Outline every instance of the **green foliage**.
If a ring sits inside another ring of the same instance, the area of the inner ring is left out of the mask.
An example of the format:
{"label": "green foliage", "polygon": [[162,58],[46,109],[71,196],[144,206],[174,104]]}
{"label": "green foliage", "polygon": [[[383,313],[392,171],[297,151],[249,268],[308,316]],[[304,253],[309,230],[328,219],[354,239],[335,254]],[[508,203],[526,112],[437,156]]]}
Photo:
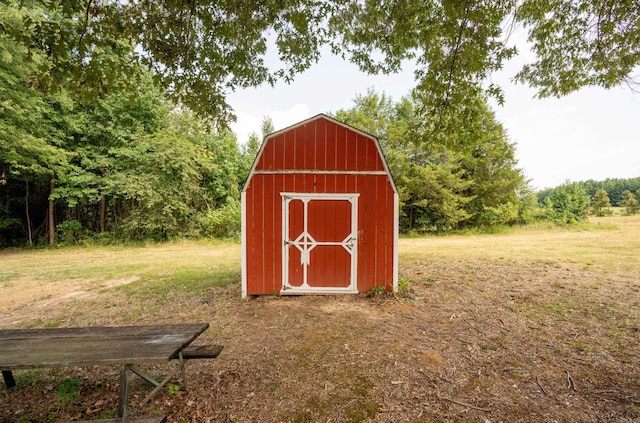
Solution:
{"label": "green foliage", "polygon": [[399,278],[398,280],[398,284],[397,291],[395,295],[398,298],[412,298],[411,281],[403,278]]}
{"label": "green foliage", "polygon": [[[155,80],[165,88],[175,101],[212,118],[220,125],[226,125],[232,113],[224,94],[238,88],[291,79],[317,62],[324,45],[354,63],[367,73],[399,71],[404,59],[417,62],[416,88],[435,124],[430,130],[435,135],[455,126],[455,119],[450,119],[449,112],[480,94],[493,96],[503,102],[501,89],[493,84],[483,87],[482,83],[518,52],[507,41],[514,26],[523,25],[533,46],[534,60],[518,73],[517,79],[537,88],[539,96],[564,95],[587,85],[609,87],[632,82],[631,75],[640,62],[640,35],[637,30],[637,1],[605,4],[599,0],[580,2],[540,0],[527,0],[522,2],[394,1],[366,2],[355,0],[289,0],[274,2],[203,1],[126,2],[111,0],[87,3],[67,0],[53,2],[42,0],[30,2],[28,7],[18,0],[6,0],[0,22],[0,34],[27,49],[37,66],[30,74],[29,83],[43,92],[75,87],[74,97],[81,102],[124,90],[133,95],[141,77],[140,62],[153,71]],[[273,50],[279,62],[269,68],[265,59]]]}
{"label": "green foliage", "polygon": [[539,89],[539,96],[562,96],[589,85],[611,88],[625,82],[633,83],[631,75],[638,64],[640,48],[640,33],[638,29],[638,11],[640,7],[637,1],[607,3],[599,0],[578,2],[543,0],[527,0],[518,7],[517,17],[529,30],[529,40],[532,44],[532,50],[536,57],[534,63],[525,66],[518,74],[516,79]]}
{"label": "green foliage", "polygon": [[[19,177],[23,180],[48,179],[67,164],[65,151],[60,148],[64,140],[62,135],[56,130],[54,118],[64,113],[65,98],[63,94],[56,97],[46,97],[39,93],[26,87],[27,83],[26,75],[36,70],[37,64],[26,60],[27,49],[11,42],[0,34],[0,107],[0,164],[2,168],[2,185],[6,185],[9,178]],[[7,19],[8,11],[2,11],[0,15],[3,19]]]}
{"label": "green foliage", "polygon": [[[640,190],[640,177],[637,178],[622,179],[610,178],[603,181],[598,181],[590,180],[565,184],[559,187],[545,189],[538,193],[538,203],[548,210],[553,210],[552,214],[553,218],[564,222],[561,212],[558,216],[557,207],[558,201],[563,202],[557,198],[562,197],[566,194],[566,185],[574,186],[574,189],[582,192],[591,198],[591,207],[595,215],[600,216],[612,214],[610,207],[614,204],[625,208],[625,213],[632,214],[639,212],[634,207],[634,199],[633,192]],[[626,206],[629,201],[629,207]],[[574,220],[580,220],[579,217]]]}
{"label": "green foliage", "polygon": [[634,215],[640,211],[640,203],[634,194],[628,190],[623,191],[623,200],[617,204],[625,209],[625,213],[628,215]]}
{"label": "green foliage", "polygon": [[[49,107],[46,119],[40,117],[42,126],[46,129],[39,141],[14,133],[0,140],[6,150],[0,151],[0,164],[5,195],[0,203],[0,244],[14,244],[24,237],[30,222],[47,220],[48,200],[53,198],[58,240],[64,244],[126,240],[165,239],[187,236],[214,236],[235,237],[239,232],[239,192],[256,151],[241,151],[232,133],[210,133],[208,125],[187,110],[176,109],[172,111],[163,99],[163,93],[154,88],[148,75],[142,75],[138,95],[132,99],[124,92],[115,92],[84,105],[75,103],[63,95],[48,97],[16,85],[14,91]],[[7,119],[0,123],[26,132],[37,133],[38,124],[28,121],[21,130],[19,118],[30,111],[22,108],[17,112],[0,109]],[[55,176],[55,190],[50,193],[49,182]],[[40,144],[45,149],[33,149]]]}
{"label": "green foliage", "polygon": [[[603,181],[590,180],[577,182],[578,184],[582,185],[588,195],[592,197],[601,189],[605,190],[609,197],[611,204],[617,204],[624,199],[622,193],[627,190],[634,192],[640,189],[640,177],[624,179],[622,178],[608,178]],[[556,188],[549,188],[540,191],[538,194],[541,202]]]}
{"label": "green foliage", "polygon": [[57,395],[60,400],[61,407],[66,407],[70,403],[78,400],[79,396],[79,390],[82,383],[78,380],[72,379],[65,379],[57,386]]}
{"label": "green foliage", "polygon": [[494,112],[488,106],[484,98],[467,99],[468,112],[463,113],[464,119],[456,125],[459,129],[451,134],[456,150],[463,154],[461,162],[467,178],[474,182],[467,191],[467,195],[472,198],[467,207],[470,217],[464,225],[477,226],[487,226],[516,223],[520,204],[519,198],[527,188],[525,179],[515,157],[515,145],[510,142],[503,126],[496,120]]}
{"label": "green foliage", "polygon": [[178,394],[180,390],[180,389],[179,385],[172,384],[168,384],[167,386],[169,394],[174,396]]}
{"label": "green foliage", "polygon": [[104,410],[100,415],[100,419],[112,419],[117,418],[117,412],[114,410]]}
{"label": "green foliage", "polygon": [[267,116],[262,118],[263,119],[261,123],[261,131],[262,137],[263,139],[275,131],[273,123],[271,117]]}
{"label": "green foliage", "polygon": [[77,220],[74,219],[61,222],[56,227],[59,234],[59,241],[63,244],[77,244],[82,235],[82,224]]}
{"label": "green foliage", "polygon": [[[610,10],[593,1],[579,5],[532,0],[523,3],[381,2],[299,0],[278,2],[121,2],[23,1],[5,0],[0,9],[0,234],[1,246],[37,241],[55,230],[62,241],[167,239],[182,236],[237,236],[239,193],[261,142],[253,135],[243,151],[232,134],[221,130],[232,116],[224,94],[234,89],[283,79],[287,81],[316,62],[323,45],[370,72],[396,72],[406,58],[417,61],[416,87],[411,96],[396,103],[373,92],[357,97],[354,109],[337,112],[337,117],[379,137],[401,194],[402,230],[433,231],[526,222],[557,213],[553,206],[534,208],[525,193],[526,184],[514,158],[514,148],[486,103],[487,94],[502,100],[499,87],[482,83],[516,51],[504,42],[503,23],[509,19],[527,24],[538,61],[522,70],[518,78],[540,88],[540,95],[562,95],[585,85],[612,86],[625,81],[640,60],[638,34],[633,29],[634,4],[612,5]],[[622,201],[623,190],[640,190],[640,177],[635,185],[605,187],[614,205]],[[264,60],[271,46],[278,52],[280,63],[269,69]],[[274,130],[268,117],[262,123],[262,136]],[[170,97],[182,106],[175,108],[165,98]],[[190,110],[210,119],[201,121]],[[562,25],[553,20],[562,14]]]}
{"label": "green foliage", "polygon": [[[73,104],[64,91],[48,96],[29,88],[28,76],[37,70],[42,58],[37,52],[32,54],[28,49],[11,41],[0,32],[0,185],[3,195],[0,205],[0,243],[14,244],[15,237],[25,237],[30,245],[37,236],[49,228],[42,223],[46,218],[46,208],[30,207],[30,203],[42,201],[46,204],[50,191],[49,184],[71,171],[69,152],[64,148],[67,140],[66,135],[60,128],[64,123]],[[3,21],[12,22],[19,20],[21,15],[11,8],[0,8],[0,26]],[[25,216],[25,219],[17,219],[17,216]]]}
{"label": "green foliage", "polygon": [[403,98],[395,104],[388,96],[370,90],[367,94],[356,96],[353,109],[336,111],[336,118],[378,137],[399,191],[401,204],[401,229],[406,232],[444,231],[467,226],[487,226],[518,222],[521,204],[518,193],[525,189],[525,182],[521,172],[516,166],[514,147],[508,140],[503,127],[499,124],[483,98],[467,101],[465,109],[460,109],[461,115],[456,117],[456,129],[436,138],[428,135],[438,119],[424,114],[424,106],[417,97]]}
{"label": "green foliage", "polygon": [[379,296],[384,295],[386,294],[386,290],[384,286],[373,286],[369,291],[367,295],[370,296]]}
{"label": "green foliage", "polygon": [[517,223],[526,225],[538,222],[552,219],[552,214],[550,209],[541,206],[541,205],[538,201],[538,197],[534,192],[527,188],[520,193],[518,201],[518,210]]}
{"label": "green foliage", "polygon": [[460,223],[471,216],[464,208],[473,199],[464,193],[474,182],[464,178],[464,170],[460,167],[456,156],[444,153],[435,163],[427,163],[423,166],[413,166],[403,175],[398,178],[399,193],[404,205],[403,209],[408,220],[410,229],[415,229],[419,231],[445,231],[455,228]]}
{"label": "green foliage", "polygon": [[611,213],[610,209],[611,205],[609,197],[607,193],[604,189],[599,189],[592,198],[591,205],[593,212],[596,216],[601,216],[610,215]]}
{"label": "green foliage", "polygon": [[215,207],[221,207],[227,204],[232,200],[239,201],[241,187],[252,163],[248,163],[245,157],[237,143],[235,135],[229,132],[223,132],[225,133],[209,135],[206,143],[207,149],[213,154],[213,167],[206,178],[206,183],[207,193],[212,202]]}
{"label": "green foliage", "polygon": [[554,219],[561,223],[577,223],[585,220],[587,216],[587,212],[590,201],[589,197],[581,184],[568,182],[556,188],[545,200],[545,207],[552,211]]}
{"label": "green foliage", "polygon": [[134,238],[145,238],[166,239],[190,232],[196,210],[206,205],[208,200],[202,177],[213,170],[213,155],[207,150],[203,133],[191,132],[190,121],[182,121],[179,115],[173,123],[154,134],[143,138],[139,141],[134,152],[138,154],[130,157],[122,156],[123,175],[126,179],[116,181],[116,191],[131,203],[128,216],[122,223],[122,228]]}
{"label": "green foliage", "polygon": [[241,220],[241,206],[239,201],[235,199],[229,199],[226,205],[219,208],[210,210],[206,213],[200,213],[197,223],[198,229],[197,234],[200,236],[220,238],[239,238],[241,230],[240,224]]}

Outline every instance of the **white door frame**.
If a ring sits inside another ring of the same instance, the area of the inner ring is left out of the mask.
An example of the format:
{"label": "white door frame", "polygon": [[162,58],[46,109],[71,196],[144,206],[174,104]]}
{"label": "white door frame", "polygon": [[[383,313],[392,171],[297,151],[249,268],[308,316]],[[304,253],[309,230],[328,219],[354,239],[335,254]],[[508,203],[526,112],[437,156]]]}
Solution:
{"label": "white door frame", "polygon": [[[281,295],[311,293],[316,294],[357,293],[357,266],[358,200],[359,194],[353,193],[342,194],[338,193],[281,193],[282,201],[282,237],[283,243],[282,274],[283,282]],[[340,242],[322,242],[316,241],[308,233],[308,203],[314,200],[330,200],[348,201],[351,206],[351,233],[347,235],[345,239]],[[310,262],[310,253],[313,248],[322,245],[340,245],[351,255],[350,283],[349,287],[310,287],[307,282],[307,273]],[[301,200],[304,206],[303,217],[304,226],[303,233],[294,241],[289,241],[289,203],[294,200]],[[299,286],[291,286],[289,282],[289,245],[293,245],[300,250],[303,269],[303,284]]]}

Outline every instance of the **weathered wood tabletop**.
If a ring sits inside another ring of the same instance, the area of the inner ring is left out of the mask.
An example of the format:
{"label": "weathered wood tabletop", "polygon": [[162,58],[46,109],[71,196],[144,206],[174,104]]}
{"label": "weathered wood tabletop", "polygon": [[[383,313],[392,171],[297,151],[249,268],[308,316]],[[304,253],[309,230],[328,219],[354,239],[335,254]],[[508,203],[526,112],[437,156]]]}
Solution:
{"label": "weathered wood tabletop", "polygon": [[[13,330],[0,330],[0,367],[7,389],[15,386],[12,370],[52,367],[73,367],[99,365],[120,365],[120,389],[118,415],[124,418],[128,412],[129,375],[131,371],[157,387],[140,403],[140,407],[154,396],[170,379],[180,369],[183,373],[183,383],[185,378],[184,365],[181,351],[209,327],[207,323],[145,326],[93,327]],[[158,382],[133,366],[138,364],[170,361],[179,357],[179,367],[170,372],[162,381]]]}
{"label": "weathered wood tabletop", "polygon": [[14,370],[34,368],[100,365],[137,364],[172,360],[196,338],[208,328],[208,323],[146,326],[96,327],[11,330],[0,330],[0,370]]}

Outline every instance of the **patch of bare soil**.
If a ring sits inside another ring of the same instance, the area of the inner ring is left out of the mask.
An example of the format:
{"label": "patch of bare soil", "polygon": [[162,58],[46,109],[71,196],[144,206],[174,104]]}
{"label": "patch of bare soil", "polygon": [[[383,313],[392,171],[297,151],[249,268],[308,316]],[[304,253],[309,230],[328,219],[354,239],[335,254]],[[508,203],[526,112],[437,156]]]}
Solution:
{"label": "patch of bare soil", "polygon": [[[225,348],[218,359],[188,362],[188,392],[178,378],[171,383],[180,388],[166,389],[140,411],[144,414],[166,413],[169,422],[605,422],[620,423],[640,422],[640,319],[639,279],[635,276],[600,274],[577,268],[522,261],[454,261],[434,260],[405,262],[400,276],[413,282],[410,294],[403,296],[350,296],[264,297],[241,301],[237,284],[198,292],[178,290],[160,295],[127,294],[117,289],[42,307],[42,312],[62,326],[210,321],[211,327],[197,342],[223,344]],[[117,405],[118,369],[106,367],[16,372],[18,387],[10,392],[0,388],[0,422],[33,422],[93,419],[113,415]],[[146,388],[142,382],[133,386],[132,406],[142,398]],[[162,368],[156,365],[148,370],[161,373]]]}

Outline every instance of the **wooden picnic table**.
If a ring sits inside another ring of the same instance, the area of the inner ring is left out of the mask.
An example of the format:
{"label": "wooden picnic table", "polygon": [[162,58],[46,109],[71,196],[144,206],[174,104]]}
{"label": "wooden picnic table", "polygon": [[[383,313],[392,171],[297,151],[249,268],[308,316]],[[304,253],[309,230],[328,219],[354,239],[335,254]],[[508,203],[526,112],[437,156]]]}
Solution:
{"label": "wooden picnic table", "polygon": [[[124,418],[127,414],[130,372],[135,373],[157,387],[140,403],[139,408],[149,400],[181,369],[183,376],[183,383],[186,383],[182,350],[186,347],[209,327],[207,323],[144,326],[94,327],[37,329],[22,329],[0,330],[0,366],[8,388],[13,381],[12,370],[44,368],[79,367],[98,365],[120,365],[120,383],[119,416]],[[175,359],[179,360],[179,365],[171,371],[163,381],[158,382],[135,367],[136,364],[168,362]]]}

